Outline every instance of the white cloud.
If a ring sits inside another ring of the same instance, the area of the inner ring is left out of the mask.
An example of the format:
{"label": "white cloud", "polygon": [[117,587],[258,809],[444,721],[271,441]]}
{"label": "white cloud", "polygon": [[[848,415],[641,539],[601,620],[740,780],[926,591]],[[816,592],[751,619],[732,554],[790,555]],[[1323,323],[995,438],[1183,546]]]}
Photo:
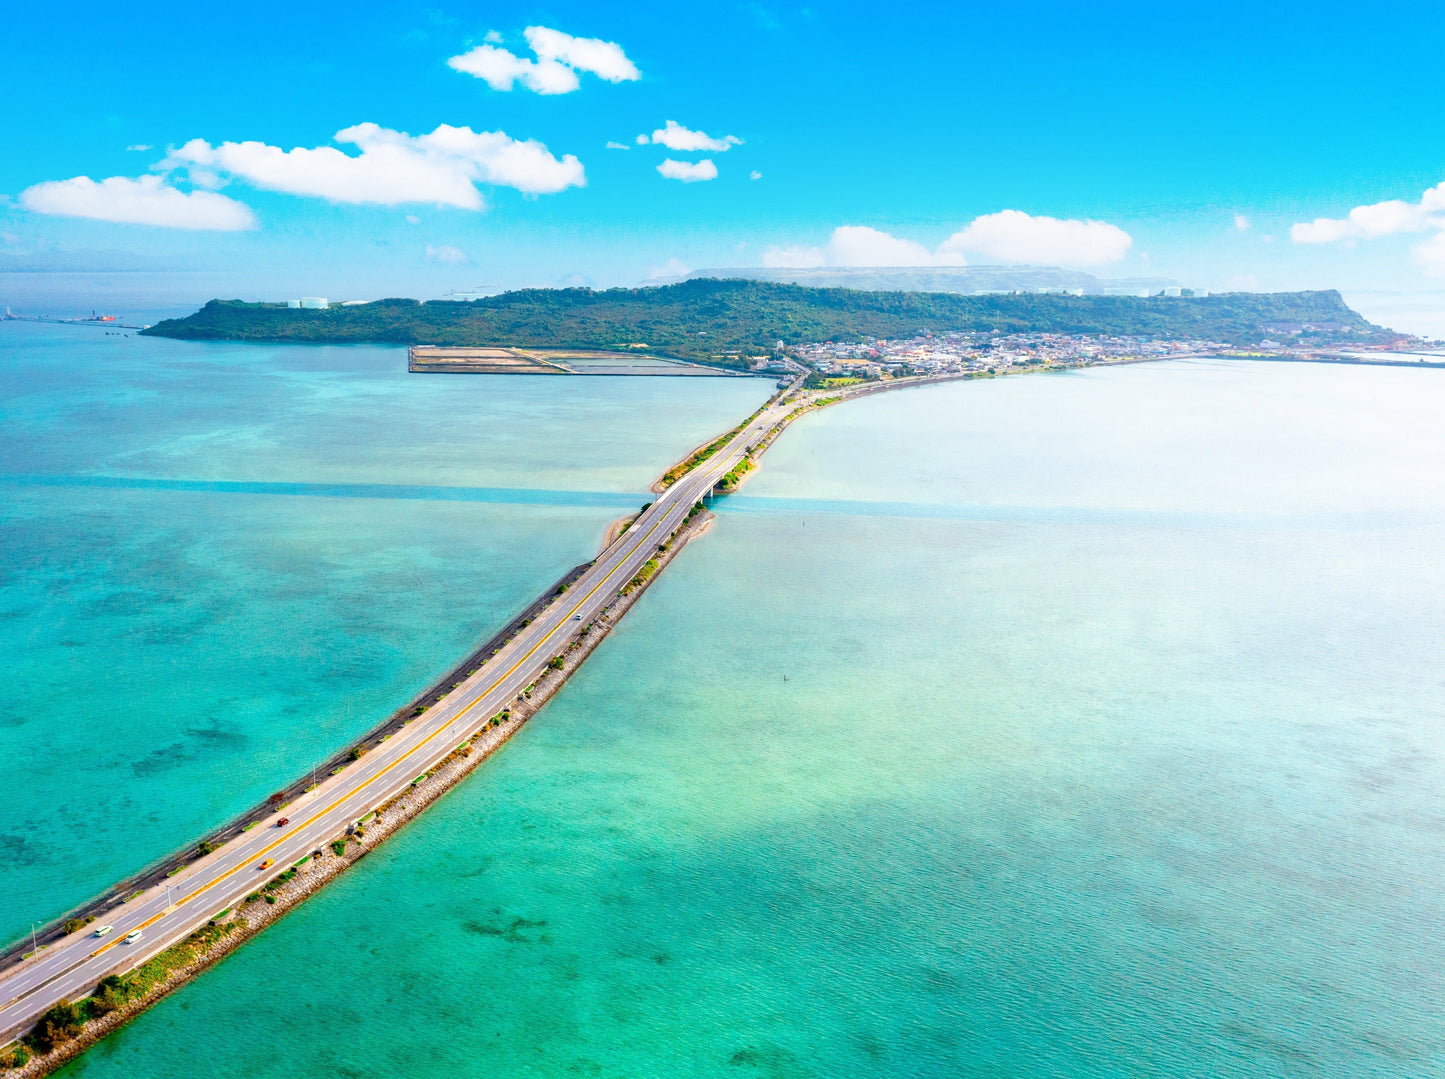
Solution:
{"label": "white cloud", "polygon": [[1236,214],[1233,219],[1235,228],[1240,231],[1248,231],[1251,227],[1251,223],[1245,215]]}
{"label": "white cloud", "polygon": [[1421,231],[1427,227],[1427,215],[1419,206],[1398,200],[1356,207],[1343,219],[1316,218],[1313,222],[1292,224],[1290,235],[1293,242],[1300,244],[1315,244],[1378,238],[1389,235]]}
{"label": "white cloud", "polygon": [[685,279],[692,271],[690,267],[678,258],[672,257],[661,267],[652,267],[648,275],[648,281],[675,281]]}
{"label": "white cloud", "polygon": [[608,140],[605,147],[610,150],[630,150],[631,147],[624,143],[622,143],[612,140]]}
{"label": "white cloud", "polygon": [[1373,239],[1396,234],[1427,231],[1432,228],[1445,229],[1445,218],[1432,216],[1445,213],[1445,181],[1423,193],[1419,203],[1391,200],[1355,207],[1342,219],[1318,218],[1311,222],[1293,224],[1290,233],[1291,241],[1302,244],[1345,242]]}
{"label": "white cloud", "polygon": [[775,246],[767,247],[763,255],[763,266],[778,268],[804,268],[828,265],[827,254],[823,248],[804,246]]}
{"label": "white cloud", "polygon": [[1445,231],[1436,233],[1421,243],[1412,248],[1412,257],[1429,277],[1445,278]]}
{"label": "white cloud", "polygon": [[958,252],[933,253],[920,243],[895,237],[888,233],[865,226],[843,226],[834,230],[826,249],[828,264],[840,266],[898,266],[965,265],[965,260]]}
{"label": "white cloud", "polygon": [[764,252],[764,265],[783,268],[798,268],[820,266],[847,266],[851,267],[965,265],[967,260],[955,252],[935,253],[918,242],[897,238],[886,232],[865,226],[842,226],[835,229],[827,244],[822,247],[803,246],[771,247]]}
{"label": "white cloud", "polygon": [[98,182],[84,176],[62,181],[43,182],[26,189],[20,196],[21,206],[34,212],[50,215],[192,230],[217,231],[240,231],[255,228],[256,222],[251,210],[244,204],[214,192],[200,190],[187,193],[167,184],[158,176],[150,175],[137,178],[111,177]]}
{"label": "white cloud", "polygon": [[[704,132],[691,130],[669,119],[664,128],[654,130],[650,138],[651,143],[665,146],[675,151],[685,152],[707,151],[712,152],[725,152],[735,145],[742,145],[742,140],[730,134],[719,139],[710,137]],[[649,143],[648,135],[638,135],[637,141],[640,146]]]}
{"label": "white cloud", "polygon": [[717,177],[718,171],[714,163],[709,158],[693,163],[683,162],[668,158],[657,166],[657,170],[663,177],[687,183],[712,180]]}
{"label": "white cloud", "polygon": [[558,159],[539,141],[513,139],[502,132],[473,132],[470,128],[441,125],[431,133],[415,137],[368,122],[338,132],[334,140],[359,146],[361,153],[352,157],[333,147],[283,149],[258,142],[227,142],[215,147],[197,138],[171,153],[160,167],[188,169],[194,182],[205,182],[208,173],[239,179],[259,188],[327,199],[338,203],[395,205],[405,203],[426,203],[479,210],[486,204],[476,186],[480,183],[511,187],[532,196],[586,185],[584,168],[573,154]]}
{"label": "white cloud", "polygon": [[965,252],[1007,262],[1079,265],[1096,265],[1124,257],[1133,240],[1123,230],[1103,222],[1067,220],[1031,216],[1016,210],[981,216],[933,250],[918,242],[898,238],[880,230],[862,226],[837,227],[825,246],[770,247],[764,254],[764,265],[787,268],[818,266],[967,266]]}
{"label": "white cloud", "polygon": [[1349,248],[1358,241],[1375,239],[1386,236],[1431,231],[1432,235],[1411,248],[1411,257],[1427,276],[1445,278],[1445,181],[1423,192],[1419,202],[1412,203],[1401,200],[1391,200],[1355,207],[1342,219],[1318,218],[1311,222],[1293,224],[1290,233],[1291,241],[1300,244],[1341,243]]}
{"label": "white cloud", "polygon": [[540,94],[565,94],[579,89],[578,72],[591,73],[613,83],[639,80],[640,72],[616,43],[593,38],[578,38],[542,26],[530,26],[523,33],[537,59],[526,59],[498,46],[502,36],[490,31],[485,43],[446,61],[454,70],[483,79],[493,90],[510,91],[518,83]]}
{"label": "white cloud", "polygon": [[579,71],[588,72],[615,84],[625,81],[638,81],[642,75],[616,43],[594,38],[577,38],[555,30],[539,26],[532,26],[523,31],[528,43],[541,62],[559,62]]}
{"label": "white cloud", "polygon": [[141,152],[149,151],[153,149],[152,144],[131,144],[126,147],[126,151],[130,152],[134,151]]}
{"label": "white cloud", "polygon": [[469,257],[457,247],[448,245],[438,246],[427,245],[425,249],[425,257],[430,260],[450,264],[460,264],[470,262]]}
{"label": "white cloud", "polygon": [[411,225],[416,225],[420,223],[420,218],[414,215],[409,214],[404,217],[406,222]]}
{"label": "white cloud", "polygon": [[754,181],[762,179],[762,173],[757,170],[752,170],[750,174],[749,179]]}
{"label": "white cloud", "polygon": [[574,69],[555,61],[539,62],[518,57],[508,50],[484,44],[448,60],[448,65],[458,71],[485,80],[492,89],[500,91],[511,91],[517,82],[539,94],[550,95],[570,93],[580,88],[580,81]]}
{"label": "white cloud", "polygon": [[1101,221],[1036,217],[1017,210],[1004,211],[979,217],[940,245],[939,252],[966,252],[1007,263],[1095,266],[1124,259],[1133,241],[1128,233],[1114,225]]}
{"label": "white cloud", "polygon": [[502,34],[495,30],[490,30],[484,37],[484,41],[493,44],[501,44],[505,41]]}

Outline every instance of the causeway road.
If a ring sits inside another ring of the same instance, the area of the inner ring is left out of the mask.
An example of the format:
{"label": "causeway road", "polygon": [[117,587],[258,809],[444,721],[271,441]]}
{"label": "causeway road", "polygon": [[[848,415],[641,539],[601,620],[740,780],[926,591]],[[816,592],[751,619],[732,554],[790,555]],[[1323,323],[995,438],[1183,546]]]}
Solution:
{"label": "causeway road", "polygon": [[[78,1000],[90,994],[103,976],[128,972],[175,943],[343,833],[364,816],[402,791],[513,703],[606,607],[683,523],[689,511],[792,406],[779,405],[780,393],[720,450],[665,490],[573,585],[451,693],[371,751],[205,857],[191,863],[169,880],[119,902],[93,923],[0,972],[0,1046],[29,1029],[42,1013],[62,999]],[[101,924],[112,928],[103,938],[93,934]]]}

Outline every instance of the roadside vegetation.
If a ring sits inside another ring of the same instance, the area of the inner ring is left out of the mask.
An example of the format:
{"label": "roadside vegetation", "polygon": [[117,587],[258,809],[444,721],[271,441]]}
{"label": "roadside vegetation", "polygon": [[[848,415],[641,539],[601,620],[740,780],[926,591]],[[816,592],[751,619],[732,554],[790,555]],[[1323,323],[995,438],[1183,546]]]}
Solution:
{"label": "roadside vegetation", "polygon": [[165,981],[172,973],[193,963],[230,932],[234,927],[213,922],[193,933],[184,940],[156,956],[126,976],[110,975],[102,979],[92,995],[78,1002],[62,1000],[43,1013],[36,1025],[22,1040],[19,1046],[0,1058],[0,1065],[15,1068],[27,1063],[31,1052],[45,1054],[79,1034],[85,1023],[105,1016],[128,1004],[145,996]]}
{"label": "roadside vegetation", "polygon": [[657,559],[650,559],[643,564],[638,572],[621,590],[621,595],[627,595],[650,579],[658,571],[659,565]]}
{"label": "roadside vegetation", "polygon": [[690,457],[669,469],[661,478],[660,483],[665,488],[671,486],[693,469],[717,453],[741,430],[743,425],[728,432],[712,442],[694,452]]}
{"label": "roadside vegetation", "polygon": [[733,469],[724,475],[717,485],[717,490],[721,493],[729,493],[737,489],[741,482],[742,477],[752,470],[755,466],[750,456],[744,456]]}

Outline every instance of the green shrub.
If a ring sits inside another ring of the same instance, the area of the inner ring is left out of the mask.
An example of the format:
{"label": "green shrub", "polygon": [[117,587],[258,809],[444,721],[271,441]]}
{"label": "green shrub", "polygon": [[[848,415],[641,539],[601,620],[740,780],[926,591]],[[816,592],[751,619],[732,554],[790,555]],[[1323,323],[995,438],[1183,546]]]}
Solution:
{"label": "green shrub", "polygon": [[28,1063],[30,1059],[30,1054],[24,1045],[17,1045],[8,1052],[0,1052],[0,1068],[11,1068],[18,1069]]}
{"label": "green shrub", "polygon": [[96,993],[79,1004],[84,1022],[99,1018],[115,1010],[117,1004],[114,1000]]}
{"label": "green shrub", "polygon": [[344,840],[337,839],[331,842],[330,847],[336,856],[344,856],[346,847]]}
{"label": "green shrub", "polygon": [[42,1015],[34,1028],[24,1039],[27,1045],[39,1052],[46,1053],[62,1042],[77,1034],[84,1020],[79,1008],[68,1000],[62,999]]}
{"label": "green shrub", "polygon": [[203,856],[207,855],[217,849],[220,844],[202,840],[198,845],[197,850],[199,855]]}
{"label": "green shrub", "polygon": [[553,658],[547,665],[548,669],[557,670],[561,670],[564,665],[564,658],[561,654]]}
{"label": "green shrub", "polygon": [[274,895],[269,894],[264,897],[264,901],[269,905],[274,905],[277,901]]}

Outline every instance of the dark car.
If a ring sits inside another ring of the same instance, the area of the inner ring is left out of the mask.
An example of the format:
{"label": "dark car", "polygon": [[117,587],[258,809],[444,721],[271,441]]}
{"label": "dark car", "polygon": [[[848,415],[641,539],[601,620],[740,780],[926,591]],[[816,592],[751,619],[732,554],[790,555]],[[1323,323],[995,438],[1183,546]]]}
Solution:
{"label": "dark car", "polygon": [[289,822],[289,818],[284,817],[277,820],[277,827],[282,827],[286,826]]}

